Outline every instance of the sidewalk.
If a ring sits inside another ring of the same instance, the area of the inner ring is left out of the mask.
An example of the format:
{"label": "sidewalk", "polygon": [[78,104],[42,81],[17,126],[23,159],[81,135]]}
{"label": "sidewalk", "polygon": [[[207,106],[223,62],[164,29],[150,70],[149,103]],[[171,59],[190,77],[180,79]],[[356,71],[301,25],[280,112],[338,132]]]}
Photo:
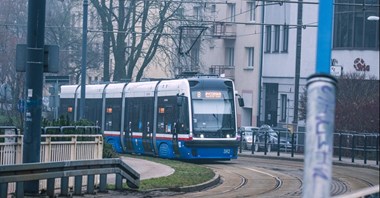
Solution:
{"label": "sidewalk", "polygon": [[[162,177],[168,176],[174,173],[175,170],[169,166],[150,161],[136,158],[131,158],[122,156],[120,159],[133,169],[140,174],[140,180]],[[107,176],[107,183],[110,184],[115,184],[115,174],[111,174]]]}
{"label": "sidewalk", "polygon": [[[263,151],[258,152],[254,152],[252,155],[252,151],[248,150],[242,150],[241,154],[239,150],[238,155],[238,156],[253,157],[271,158],[275,159],[290,160],[294,160],[303,161],[304,159],[304,154],[302,153],[294,153],[293,157],[291,156],[291,152],[280,152],[279,156],[277,156],[277,151],[273,151],[269,153],[266,153],[266,156]],[[360,167],[369,167],[373,168],[378,169],[380,168],[379,164],[377,164],[376,160],[367,160],[365,164],[363,159],[357,159],[356,157],[353,163],[351,158],[343,157],[342,157],[340,162],[338,157],[333,157],[333,164],[337,164],[342,165]]]}

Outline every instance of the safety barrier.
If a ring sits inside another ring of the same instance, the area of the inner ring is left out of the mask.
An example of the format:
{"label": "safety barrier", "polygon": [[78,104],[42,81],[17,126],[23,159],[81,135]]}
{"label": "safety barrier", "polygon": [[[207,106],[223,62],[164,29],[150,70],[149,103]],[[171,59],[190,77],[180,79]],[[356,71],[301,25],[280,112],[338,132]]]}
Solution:
{"label": "safety barrier", "polygon": [[[102,159],[103,151],[103,137],[99,127],[93,126],[65,126],[63,127],[46,127],[41,129],[40,161],[41,162],[55,162],[79,160],[83,160]],[[23,136],[17,128],[13,126],[0,126],[0,165],[11,165],[22,164],[23,148]],[[8,186],[8,192],[13,193],[16,189],[16,184],[11,182]],[[40,189],[46,189],[48,185],[45,180],[40,180]],[[69,186],[74,186],[74,178],[68,178]],[[95,176],[95,183],[99,184],[99,176]],[[59,188],[61,180],[57,180],[55,186]],[[83,185],[88,184],[84,180]]]}
{"label": "safety barrier", "polygon": [[60,178],[60,195],[67,196],[69,195],[69,188],[68,181],[69,177],[75,177],[74,191],[73,195],[82,195],[82,179],[85,174],[87,177],[87,188],[86,193],[93,194],[95,185],[94,181],[95,175],[100,175],[99,192],[106,192],[107,174],[116,174],[115,184],[115,188],[119,190],[122,189],[123,179],[126,179],[127,185],[131,188],[139,188],[140,175],[121,160],[117,158],[118,159],[86,160],[82,160],[58,162],[36,163],[32,163],[12,165],[7,165],[1,166],[0,175],[0,197],[8,197],[8,183],[16,182],[16,187],[15,196],[19,198],[24,196],[24,189],[23,185],[24,181],[41,180],[47,180],[46,194],[50,197],[55,197],[55,182],[56,178]]}

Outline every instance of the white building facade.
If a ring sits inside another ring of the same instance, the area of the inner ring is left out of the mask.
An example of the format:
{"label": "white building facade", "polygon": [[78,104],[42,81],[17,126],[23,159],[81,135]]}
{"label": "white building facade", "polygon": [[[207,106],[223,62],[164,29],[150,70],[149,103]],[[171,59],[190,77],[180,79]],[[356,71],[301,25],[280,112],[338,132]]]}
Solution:
{"label": "white building facade", "polygon": [[[295,84],[299,83],[298,96],[302,94],[305,90],[307,78],[315,72],[317,40],[319,1],[314,0],[302,3],[302,10],[299,10],[298,2],[276,2],[231,0],[224,2],[209,1],[208,5],[213,7],[214,16],[211,37],[204,36],[203,48],[200,54],[200,62],[204,64],[203,71],[216,74],[234,79],[239,94],[244,98],[246,106],[238,111],[238,126],[259,126],[263,124],[286,127],[299,131],[304,131],[305,122],[294,117],[295,109]],[[368,16],[379,16],[379,0],[366,0],[363,8],[363,1],[353,0],[348,1],[336,0],[334,4],[334,25],[332,34],[333,40],[331,59],[331,74],[338,76],[344,73],[357,72],[364,73],[379,78],[379,21],[368,21]],[[297,41],[297,27],[301,27],[298,35],[301,39]],[[298,14],[302,13],[302,18],[298,21]],[[295,70],[299,66],[299,73]]]}

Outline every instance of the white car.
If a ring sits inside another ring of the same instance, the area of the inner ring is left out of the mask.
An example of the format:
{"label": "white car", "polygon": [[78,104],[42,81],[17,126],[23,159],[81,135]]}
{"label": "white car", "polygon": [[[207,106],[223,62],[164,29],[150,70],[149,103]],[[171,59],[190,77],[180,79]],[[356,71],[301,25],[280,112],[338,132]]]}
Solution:
{"label": "white car", "polygon": [[239,128],[239,134],[242,139],[242,145],[243,149],[247,149],[250,150],[252,146],[252,139],[254,134],[253,134],[254,132],[257,133],[259,129],[258,127],[247,126],[243,126]]}

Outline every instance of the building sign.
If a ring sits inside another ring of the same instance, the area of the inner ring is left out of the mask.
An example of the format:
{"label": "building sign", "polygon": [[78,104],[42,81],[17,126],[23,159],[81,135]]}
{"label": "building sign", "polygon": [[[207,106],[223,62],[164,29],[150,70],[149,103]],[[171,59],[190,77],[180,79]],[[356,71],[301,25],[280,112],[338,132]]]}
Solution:
{"label": "building sign", "polygon": [[330,74],[334,76],[341,76],[342,74],[343,68],[342,66],[338,66],[334,65],[335,66],[330,66]]}
{"label": "building sign", "polygon": [[354,64],[353,65],[357,72],[358,71],[370,71],[370,65],[367,65],[364,60],[365,59],[360,58],[356,58],[354,61]]}

